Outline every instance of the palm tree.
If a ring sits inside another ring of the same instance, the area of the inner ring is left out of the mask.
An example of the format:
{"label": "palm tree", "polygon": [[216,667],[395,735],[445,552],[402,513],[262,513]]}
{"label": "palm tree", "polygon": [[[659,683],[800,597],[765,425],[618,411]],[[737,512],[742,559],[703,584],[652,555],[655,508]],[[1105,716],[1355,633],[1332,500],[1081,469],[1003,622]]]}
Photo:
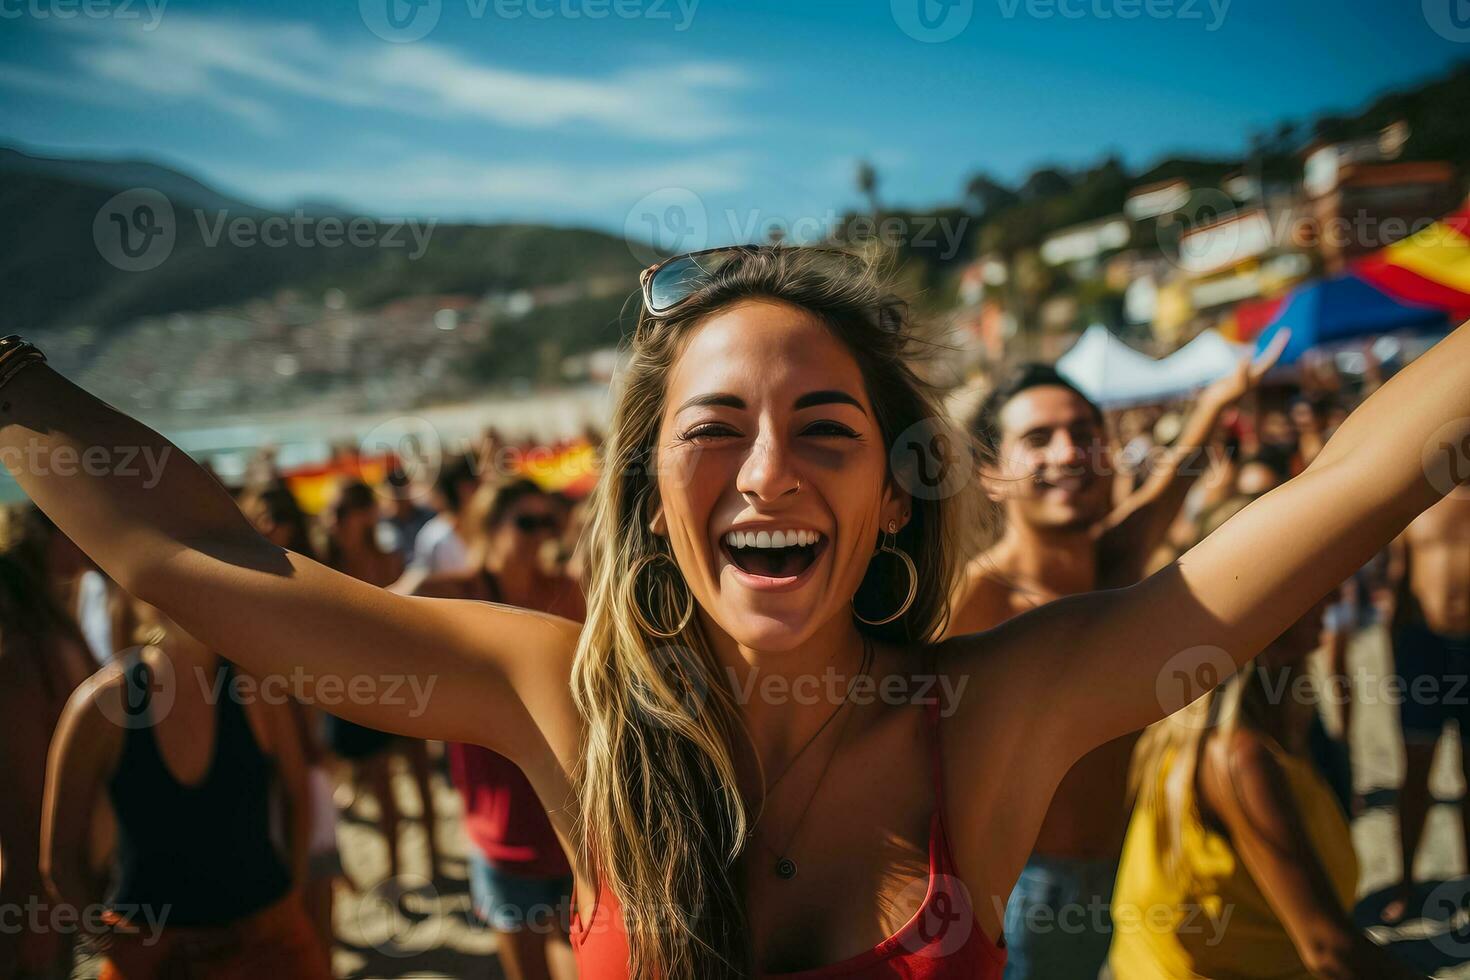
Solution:
{"label": "palm tree", "polygon": [[877,173],[873,166],[867,160],[860,160],[858,163],[856,179],[859,192],[867,198],[871,217],[876,220],[881,212],[877,193],[878,179]]}

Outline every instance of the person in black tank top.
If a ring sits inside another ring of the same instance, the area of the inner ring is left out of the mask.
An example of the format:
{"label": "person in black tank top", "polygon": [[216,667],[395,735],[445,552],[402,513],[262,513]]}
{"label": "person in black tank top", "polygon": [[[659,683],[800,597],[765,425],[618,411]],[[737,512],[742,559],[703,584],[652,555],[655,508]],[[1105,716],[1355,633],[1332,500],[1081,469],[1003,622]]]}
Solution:
{"label": "person in black tank top", "polygon": [[[565,919],[572,900],[572,874],[543,807],[525,777],[509,760],[481,746],[451,743],[447,747],[456,788],[460,795],[468,845],[470,889],[475,917],[496,933],[497,958],[505,975],[528,980],[565,980],[577,974]],[[416,595],[504,603],[581,620],[586,612],[577,582],[544,567],[544,547],[555,542],[564,518],[553,501],[534,481],[519,479],[483,485],[472,499],[465,531],[473,562],[462,572],[427,577],[417,586]]]}
{"label": "person in black tank top", "polygon": [[[136,706],[136,726],[125,731],[121,756],[107,788],[117,822],[118,885],[112,905],[126,921],[132,908],[169,907],[171,924],[183,926],[220,926],[265,908],[282,897],[291,887],[290,875],[270,836],[269,793],[275,766],[258,747],[241,704],[234,697],[222,696],[216,707],[213,759],[199,783],[181,783],[168,768],[154,734],[150,688],[156,683],[146,662],[136,659],[124,668],[127,700]],[[220,659],[217,680],[226,691],[234,676],[233,665]]]}
{"label": "person in black tank top", "polygon": [[[45,896],[39,847],[47,749],[70,694],[96,669],[85,640],[64,600],[82,567],[83,556],[33,505],[0,509],[0,716],[5,722],[5,736],[0,741],[0,771],[6,775],[0,790],[0,909],[24,907],[28,901]],[[70,940],[56,930],[23,924],[20,928],[0,928],[0,978],[66,975],[71,961]]]}
{"label": "person in black tank top", "polygon": [[[107,905],[103,980],[139,980],[177,976],[316,980],[329,975],[328,962],[296,888],[303,878],[309,802],[304,764],[288,706],[257,695],[259,686],[237,686],[238,670],[139,602],[140,632],[148,645],[128,651],[85,683],[68,705],[51,750],[44,818],[43,854],[53,889],[67,903],[83,910],[100,906],[108,875],[95,841],[96,814],[109,811],[116,831],[111,861],[116,886]],[[272,838],[272,788],[282,788],[289,859]]]}

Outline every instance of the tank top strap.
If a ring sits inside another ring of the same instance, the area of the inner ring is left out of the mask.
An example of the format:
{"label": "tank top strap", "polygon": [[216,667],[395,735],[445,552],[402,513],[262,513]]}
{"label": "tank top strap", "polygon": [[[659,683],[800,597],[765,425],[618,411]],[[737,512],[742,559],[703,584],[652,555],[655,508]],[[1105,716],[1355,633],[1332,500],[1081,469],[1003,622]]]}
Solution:
{"label": "tank top strap", "polygon": [[[931,693],[924,702],[924,707],[930,746],[931,764],[935,806],[937,811],[942,814],[944,805],[943,774],[943,757],[940,727],[941,714],[938,694]],[[937,654],[931,650],[926,660],[930,678],[937,682],[938,674],[938,661]],[[938,687],[937,683],[930,688]]]}
{"label": "tank top strap", "polygon": [[264,758],[264,754],[256,738],[243,704],[234,687],[236,669],[230,661],[220,656],[218,666],[219,702],[215,714],[216,734],[216,747],[214,755],[214,766],[225,760],[235,762],[256,757]]}
{"label": "tank top strap", "polygon": [[[934,808],[931,824],[931,873],[952,875],[955,864],[952,855],[945,820],[944,770],[941,728],[941,705],[938,693],[931,693],[924,704],[924,708],[930,745]],[[937,681],[932,687],[937,688],[939,666],[937,652],[932,647],[926,659],[930,677]]]}

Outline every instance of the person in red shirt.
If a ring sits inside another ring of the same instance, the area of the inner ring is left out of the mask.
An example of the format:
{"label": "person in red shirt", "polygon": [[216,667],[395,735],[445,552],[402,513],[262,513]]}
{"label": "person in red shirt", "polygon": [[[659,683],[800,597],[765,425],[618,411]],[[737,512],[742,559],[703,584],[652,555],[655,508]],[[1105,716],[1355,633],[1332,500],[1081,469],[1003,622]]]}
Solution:
{"label": "person in red shirt", "polygon": [[[974,464],[918,370],[935,343],[912,329],[904,304],[866,255],[781,245],[682,255],[644,271],[642,310],[619,378],[588,531],[586,624],[505,604],[398,596],[278,548],[261,537],[212,478],[160,436],[61,378],[29,343],[0,337],[0,451],[22,489],[125,590],[160,603],[191,632],[258,674],[305,667],[318,685],[369,672],[435,683],[431,702],[373,697],[342,706],[349,720],[407,736],[479,743],[515,761],[536,789],[575,870],[581,980],[727,980],[755,976],[1000,980],[1000,917],[1061,778],[1088,751],[1172,713],[1235,671],[1470,473],[1470,326],[1461,328],[1393,377],[1346,421],[1306,472],[1254,502],[1174,563],[1129,588],[1063,597],[982,633],[939,642],[960,547],[987,519],[962,509]],[[159,481],[41,464],[121,445],[169,462]]]}
{"label": "person in red shirt", "polygon": [[[497,953],[508,980],[569,980],[577,974],[568,935],[573,874],[563,849],[531,784],[513,761],[479,745],[450,742],[447,747],[452,779],[462,798],[465,830],[469,841],[469,877],[475,914],[498,934]],[[416,594],[497,602],[581,620],[584,614],[582,593],[574,580],[541,567],[542,548],[559,534],[564,518],[556,501],[531,480],[518,479],[481,486],[470,503],[467,532],[472,560],[466,571],[430,577],[420,584]]]}

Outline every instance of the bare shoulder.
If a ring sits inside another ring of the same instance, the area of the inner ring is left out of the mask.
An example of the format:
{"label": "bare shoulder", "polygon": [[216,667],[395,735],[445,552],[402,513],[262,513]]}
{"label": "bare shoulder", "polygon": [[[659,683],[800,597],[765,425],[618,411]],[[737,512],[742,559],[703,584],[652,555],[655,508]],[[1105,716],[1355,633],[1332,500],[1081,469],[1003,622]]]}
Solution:
{"label": "bare shoulder", "polygon": [[1014,588],[999,571],[991,555],[987,553],[976,557],[966,564],[951,598],[951,619],[945,635],[951,637],[988,630],[1011,618],[1016,612]]}
{"label": "bare shoulder", "polygon": [[113,758],[119,750],[130,719],[136,715],[129,693],[128,666],[140,662],[135,660],[130,662],[110,663],[90,676],[72,692],[57,724],[55,740],[64,740],[76,750],[95,758]]}
{"label": "bare shoulder", "polygon": [[[410,602],[440,618],[457,641],[496,661],[504,660],[507,668],[531,661],[544,668],[553,663],[565,663],[568,673],[581,628],[580,624],[562,616],[481,600],[415,596],[408,598]],[[507,651],[498,656],[496,650]]]}
{"label": "bare shoulder", "polygon": [[1239,726],[1228,732],[1209,738],[1201,755],[1200,770],[1200,787],[1205,801],[1211,810],[1229,820],[1231,813],[1258,826],[1271,814],[1280,810],[1289,795],[1287,778],[1280,761],[1267,737],[1245,726]]}
{"label": "bare shoulder", "polygon": [[1445,537],[1463,539],[1470,530],[1470,491],[1462,489],[1448,495],[1417,516],[1409,525],[1402,536],[1414,543],[1437,543]]}
{"label": "bare shoulder", "polygon": [[[442,615],[455,644],[466,652],[469,670],[477,663],[492,665],[510,687],[525,714],[522,721],[539,729],[559,757],[568,758],[579,738],[580,728],[571,692],[571,673],[582,625],[563,616],[489,602],[415,597],[409,601],[433,607],[436,615]],[[525,767],[531,760],[516,758]]]}
{"label": "bare shoulder", "polygon": [[1028,665],[1022,637],[1007,624],[979,631],[948,636],[929,649],[942,696],[955,702],[946,706],[945,718],[954,716],[959,727],[978,733],[972,726],[988,729],[992,724],[1009,725],[1008,717],[1018,710],[1034,710],[1034,664]]}
{"label": "bare shoulder", "polygon": [[421,597],[462,599],[474,598],[477,578],[474,572],[456,571],[436,573],[424,577],[414,590],[413,595]]}

